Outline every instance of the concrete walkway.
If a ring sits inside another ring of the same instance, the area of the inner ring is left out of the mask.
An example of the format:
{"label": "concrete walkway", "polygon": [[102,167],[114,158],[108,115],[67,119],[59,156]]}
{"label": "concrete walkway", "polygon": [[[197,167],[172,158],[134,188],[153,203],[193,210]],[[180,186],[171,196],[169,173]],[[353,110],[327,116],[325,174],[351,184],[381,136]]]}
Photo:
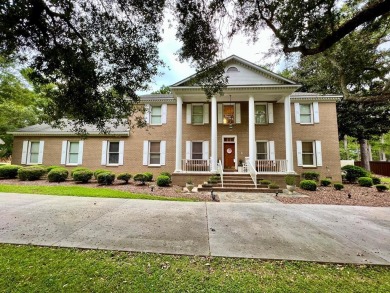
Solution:
{"label": "concrete walkway", "polygon": [[177,254],[223,256],[232,257],[245,257],[347,263],[378,264],[390,265],[390,208],[380,208],[345,206],[307,205],[293,205],[258,203],[195,203],[139,200],[91,198],[0,193],[0,242],[7,243],[136,251]]}

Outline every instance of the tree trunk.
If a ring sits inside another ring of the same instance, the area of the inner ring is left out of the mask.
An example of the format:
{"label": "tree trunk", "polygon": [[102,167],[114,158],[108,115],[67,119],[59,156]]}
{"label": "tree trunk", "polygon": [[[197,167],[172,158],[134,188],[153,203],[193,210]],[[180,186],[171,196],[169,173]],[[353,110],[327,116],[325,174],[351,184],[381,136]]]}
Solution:
{"label": "tree trunk", "polygon": [[366,139],[359,139],[360,149],[361,157],[362,167],[370,171],[369,155],[368,150],[368,143]]}

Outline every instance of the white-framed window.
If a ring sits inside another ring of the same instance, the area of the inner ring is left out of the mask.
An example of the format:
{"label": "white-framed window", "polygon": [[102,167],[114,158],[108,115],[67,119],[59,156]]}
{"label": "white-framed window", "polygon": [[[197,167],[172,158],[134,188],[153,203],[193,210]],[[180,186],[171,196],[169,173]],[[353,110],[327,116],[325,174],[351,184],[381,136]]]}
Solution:
{"label": "white-framed window", "polygon": [[258,124],[267,124],[268,122],[267,108],[267,104],[256,104],[255,107],[255,123]]}
{"label": "white-framed window", "polygon": [[209,141],[186,141],[186,159],[199,160],[208,160],[209,158]]}
{"label": "white-framed window", "polygon": [[82,163],[83,151],[83,147],[84,141],[80,140],[81,141],[63,141],[62,143],[61,164],[68,165],[81,165]]}
{"label": "white-framed window", "polygon": [[44,145],[44,141],[33,141],[35,140],[30,141],[26,140],[28,141],[23,141],[22,152],[21,164],[27,164],[31,165],[36,164],[42,164],[43,158]]}
{"label": "white-framed window", "polygon": [[167,118],[167,104],[153,105],[148,104],[146,105],[145,106],[145,117],[146,123],[150,124],[151,125],[159,125],[166,124]]}
{"label": "white-framed window", "polygon": [[122,140],[120,141],[114,140],[110,141],[103,141],[102,144],[102,150],[101,165],[114,166],[123,165],[124,157],[124,141]]}
{"label": "white-framed window", "polygon": [[241,110],[240,103],[221,103],[219,104],[218,105],[218,123],[227,125],[232,124],[240,124],[241,122]]}
{"label": "white-framed window", "polygon": [[319,107],[318,102],[314,102],[312,103],[295,103],[295,117],[296,123],[305,124],[310,124],[319,123]]}
{"label": "white-framed window", "polygon": [[201,125],[208,124],[209,122],[209,104],[207,103],[188,103],[187,106],[186,119],[186,123],[188,124],[197,125]]}
{"label": "white-framed window", "polygon": [[167,141],[144,141],[143,154],[143,165],[154,166],[158,166],[165,165],[166,142]]}
{"label": "white-framed window", "polygon": [[259,160],[275,160],[275,148],[274,141],[256,141],[256,159]]}
{"label": "white-framed window", "polygon": [[296,142],[297,146],[297,158],[298,166],[309,167],[310,167],[322,166],[322,154],[321,141],[298,141]]}
{"label": "white-framed window", "polygon": [[204,143],[195,141],[193,142],[192,143],[192,148],[191,159],[203,159],[203,144]]}

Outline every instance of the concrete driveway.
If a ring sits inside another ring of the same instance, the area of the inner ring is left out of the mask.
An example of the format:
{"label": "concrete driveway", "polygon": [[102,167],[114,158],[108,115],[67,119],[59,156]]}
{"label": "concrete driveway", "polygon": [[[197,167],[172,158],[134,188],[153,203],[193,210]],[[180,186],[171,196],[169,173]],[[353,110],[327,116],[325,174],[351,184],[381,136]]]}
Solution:
{"label": "concrete driveway", "polygon": [[376,264],[390,265],[390,208],[314,205],[293,205],[258,203],[195,203],[160,201],[91,198],[58,196],[0,193],[0,242],[6,243],[69,247],[91,248],[176,254],[223,256],[232,257],[248,257],[268,259],[279,259],[345,263]]}

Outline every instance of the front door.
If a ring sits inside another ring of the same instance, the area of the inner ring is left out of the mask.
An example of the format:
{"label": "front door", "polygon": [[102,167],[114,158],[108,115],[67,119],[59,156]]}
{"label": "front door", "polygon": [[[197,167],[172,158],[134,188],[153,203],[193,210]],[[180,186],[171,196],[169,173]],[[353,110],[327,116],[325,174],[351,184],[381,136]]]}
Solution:
{"label": "front door", "polygon": [[224,143],[224,169],[233,170],[235,169],[235,143]]}

